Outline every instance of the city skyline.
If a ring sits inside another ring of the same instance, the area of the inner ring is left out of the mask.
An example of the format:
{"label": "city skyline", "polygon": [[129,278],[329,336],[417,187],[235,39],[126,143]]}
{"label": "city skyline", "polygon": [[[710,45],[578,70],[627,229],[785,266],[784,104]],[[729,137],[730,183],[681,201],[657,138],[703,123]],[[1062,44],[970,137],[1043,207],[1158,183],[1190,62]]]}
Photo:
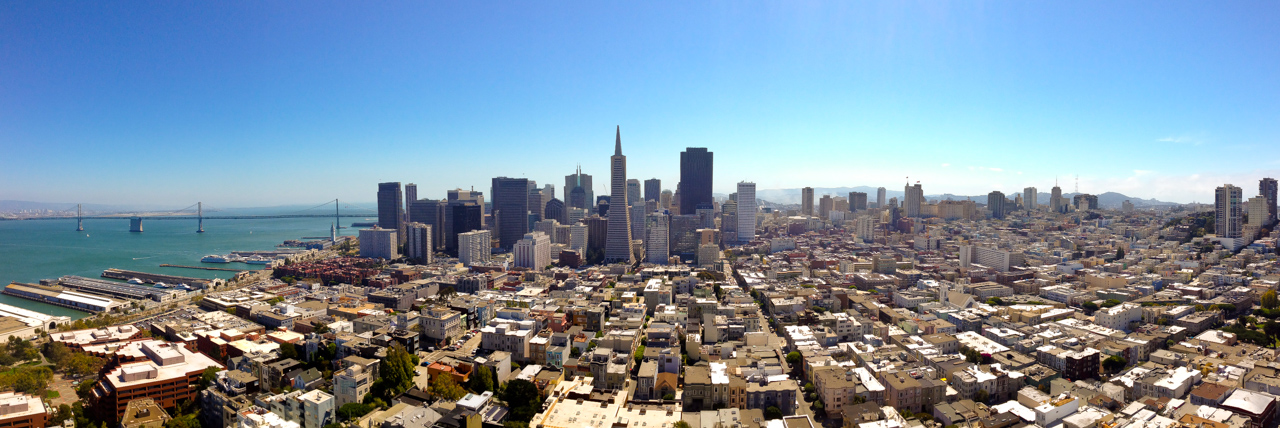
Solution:
{"label": "city skyline", "polygon": [[[856,186],[897,187],[904,177],[922,181],[927,193],[982,194],[1065,183],[1078,174],[1082,193],[1114,192],[1171,202],[1211,202],[1215,187],[1280,175],[1278,105],[1280,86],[1270,74],[1280,63],[1278,30],[1265,21],[1280,8],[1275,3],[1146,5],[1138,2],[1108,6],[1105,20],[1081,5],[863,4],[777,8],[706,4],[651,9],[629,5],[507,5],[493,12],[446,4],[311,8],[282,5],[177,5],[161,8],[125,4],[45,5],[8,4],[0,17],[0,37],[10,40],[0,72],[0,136],[8,150],[0,166],[0,200],[185,205],[200,200],[214,207],[252,207],[316,203],[334,198],[367,202],[371,182],[417,182],[421,197],[439,198],[442,189],[484,187],[490,178],[504,176],[554,184],[581,164],[585,174],[606,177],[607,126],[625,125],[635,149],[629,156],[630,179],[660,179],[668,191],[679,181],[681,150],[701,146],[716,154],[714,193],[730,194],[739,180],[754,181],[761,189]],[[334,25],[352,19],[378,25]]]}

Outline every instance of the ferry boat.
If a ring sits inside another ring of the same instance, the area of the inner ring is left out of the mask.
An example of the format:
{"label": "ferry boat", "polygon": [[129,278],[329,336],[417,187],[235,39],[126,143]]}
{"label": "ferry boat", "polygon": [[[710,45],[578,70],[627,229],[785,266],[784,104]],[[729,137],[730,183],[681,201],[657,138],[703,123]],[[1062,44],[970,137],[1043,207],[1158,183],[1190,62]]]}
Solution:
{"label": "ferry boat", "polygon": [[154,285],[155,288],[159,288],[164,289],[170,288],[170,286],[162,282],[156,282]]}
{"label": "ferry boat", "polygon": [[139,285],[144,284],[146,283],[142,280],[138,278],[132,278],[127,281],[128,284],[134,284]]}
{"label": "ferry boat", "polygon": [[259,256],[251,256],[253,257],[246,258],[243,262],[250,264],[263,264],[263,265],[271,263],[273,259],[265,257]]}
{"label": "ferry boat", "polygon": [[207,255],[201,259],[201,262],[206,263],[229,263],[230,261],[225,256],[217,255]]}

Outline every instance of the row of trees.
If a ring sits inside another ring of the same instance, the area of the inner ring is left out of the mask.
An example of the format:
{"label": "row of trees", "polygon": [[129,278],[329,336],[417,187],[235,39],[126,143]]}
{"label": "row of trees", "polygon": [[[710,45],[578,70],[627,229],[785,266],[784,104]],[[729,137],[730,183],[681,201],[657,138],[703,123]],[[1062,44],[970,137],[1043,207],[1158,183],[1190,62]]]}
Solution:
{"label": "row of trees", "polygon": [[74,352],[63,344],[51,341],[44,344],[42,351],[45,358],[62,372],[69,375],[78,376],[87,376],[95,374],[102,369],[105,363],[104,359],[96,357],[80,352]]}

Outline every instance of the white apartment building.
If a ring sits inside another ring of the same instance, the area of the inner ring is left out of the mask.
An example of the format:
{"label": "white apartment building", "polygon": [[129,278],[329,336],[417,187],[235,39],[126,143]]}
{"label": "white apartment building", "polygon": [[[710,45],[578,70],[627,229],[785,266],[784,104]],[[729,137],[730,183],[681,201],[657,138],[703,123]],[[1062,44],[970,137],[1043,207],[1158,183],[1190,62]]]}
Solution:
{"label": "white apartment building", "polygon": [[379,258],[391,260],[399,257],[398,250],[399,246],[396,229],[388,229],[374,228],[372,229],[363,229],[359,231],[359,252],[361,257],[370,258]]}
{"label": "white apartment building", "polygon": [[585,250],[588,240],[588,227],[584,224],[574,222],[570,228],[569,249],[581,252]]}
{"label": "white apartment building", "polygon": [[282,419],[300,424],[301,428],[321,428],[325,425],[333,423],[336,418],[335,401],[334,396],[318,389],[309,391],[293,391],[288,393],[259,398],[256,404],[269,410],[277,415]]}
{"label": "white apartment building", "polygon": [[362,365],[356,364],[334,375],[334,385],[333,389],[335,394],[335,408],[340,408],[344,405],[350,403],[356,403],[361,401],[365,394],[369,393],[372,385],[375,379],[372,378],[372,372]]}
{"label": "white apartment building", "polygon": [[749,182],[739,182],[737,185],[737,206],[736,210],[737,226],[737,236],[739,242],[748,242],[755,238],[756,232],[756,213],[758,209],[755,195],[756,191],[756,187],[755,183]]}
{"label": "white apartment building", "polygon": [[1012,252],[994,248],[980,247],[972,247],[972,262],[995,269],[1001,272],[1008,272],[1011,267],[1023,266],[1024,261],[1024,255],[1020,252]]}
{"label": "white apartment building", "polygon": [[424,335],[434,341],[441,341],[447,338],[455,340],[461,337],[463,334],[461,323],[461,317],[459,313],[446,307],[436,305],[422,310],[421,315],[418,319]]}
{"label": "white apartment building", "polygon": [[538,270],[543,269],[551,263],[551,241],[548,235],[544,233],[535,231],[524,235],[524,238],[518,241],[513,248],[515,267],[523,267]]}
{"label": "white apartment building", "polygon": [[514,360],[523,361],[530,361],[529,344],[534,335],[535,321],[529,320],[512,320],[500,318],[489,321],[488,326],[481,328],[481,349],[509,352]]}
{"label": "white apartment building", "polygon": [[1111,329],[1129,332],[1129,323],[1142,320],[1142,306],[1132,303],[1122,303],[1122,304],[1107,308],[1103,308],[1096,311],[1094,315],[1094,324]]}
{"label": "white apartment building", "polygon": [[433,248],[432,244],[433,230],[431,225],[414,222],[409,222],[404,224],[406,229],[405,256],[423,263],[431,263],[433,260]]}
{"label": "white apartment building", "polygon": [[487,230],[477,230],[469,232],[458,234],[458,256],[461,263],[466,266],[490,263],[490,258],[492,245],[491,240],[491,232]]}

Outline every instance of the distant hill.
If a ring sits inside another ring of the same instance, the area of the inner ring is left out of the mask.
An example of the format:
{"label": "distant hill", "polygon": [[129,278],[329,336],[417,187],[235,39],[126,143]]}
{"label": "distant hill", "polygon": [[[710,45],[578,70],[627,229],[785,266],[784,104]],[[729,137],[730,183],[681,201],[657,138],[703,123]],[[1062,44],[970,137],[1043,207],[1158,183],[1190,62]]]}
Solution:
{"label": "distant hill", "polygon": [[[1114,192],[1097,193],[1100,208],[1120,208],[1124,200],[1129,200],[1136,207],[1147,207],[1181,205],[1177,203],[1133,197]],[[758,189],[756,196],[758,200],[765,200],[778,204],[799,204],[801,200],[801,189],[794,188],[790,189]],[[868,201],[874,203],[876,199],[878,188],[867,186],[854,186],[856,187],[814,188],[815,201],[825,195],[840,196],[847,197],[850,192],[864,192],[868,194]],[[977,195],[958,195],[946,193],[940,194],[925,195],[927,200],[970,200],[983,205],[987,204],[987,194]],[[886,199],[897,197],[902,202],[904,194],[902,190],[886,189]],[[1039,192],[1037,198],[1041,205],[1047,204],[1052,194],[1045,192]],[[1006,197],[1013,199],[1022,192],[1018,191],[1005,191]],[[1063,197],[1070,201],[1077,193],[1064,193]],[[727,197],[727,194],[717,194],[716,197]]]}

